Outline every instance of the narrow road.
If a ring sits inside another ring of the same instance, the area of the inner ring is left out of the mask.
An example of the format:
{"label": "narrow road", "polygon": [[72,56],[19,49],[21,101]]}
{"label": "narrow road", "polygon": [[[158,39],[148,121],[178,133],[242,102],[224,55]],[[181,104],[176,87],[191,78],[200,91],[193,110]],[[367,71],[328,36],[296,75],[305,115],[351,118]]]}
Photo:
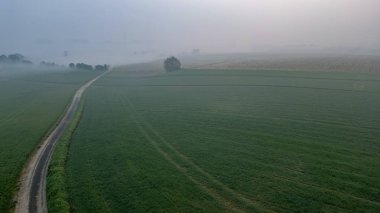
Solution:
{"label": "narrow road", "polygon": [[56,144],[66,129],[72,121],[81,99],[82,95],[87,88],[98,79],[108,72],[104,72],[93,79],[89,81],[78,89],[75,94],[69,107],[62,118],[54,129],[39,147],[28,162],[23,171],[19,190],[17,196],[17,201],[15,209],[15,213],[47,213],[46,184],[46,179],[49,163]]}

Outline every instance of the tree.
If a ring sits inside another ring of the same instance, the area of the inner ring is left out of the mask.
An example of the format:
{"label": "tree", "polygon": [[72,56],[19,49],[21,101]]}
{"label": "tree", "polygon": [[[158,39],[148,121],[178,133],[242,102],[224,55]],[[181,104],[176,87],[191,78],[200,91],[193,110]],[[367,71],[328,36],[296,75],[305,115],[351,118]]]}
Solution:
{"label": "tree", "polygon": [[7,62],[8,58],[6,55],[0,55],[0,63],[4,63]]}
{"label": "tree", "polygon": [[47,62],[43,61],[39,64],[42,66],[57,67],[60,65],[56,64],[54,63],[56,62]]}
{"label": "tree", "polygon": [[100,71],[107,71],[109,68],[109,66],[105,64],[103,65],[97,65],[95,66],[95,70]]}
{"label": "tree", "polygon": [[7,56],[5,55],[0,55],[0,63],[17,64],[22,64],[20,63],[27,64],[32,64],[32,62],[28,60],[26,60],[24,56],[20,54],[16,53],[17,54],[11,54]]}
{"label": "tree", "polygon": [[8,59],[12,62],[19,63],[19,62],[23,62],[25,58],[23,55],[16,53],[17,54],[12,54],[8,55]]}
{"label": "tree", "polygon": [[77,63],[76,66],[77,69],[88,70],[93,70],[93,69],[92,65],[90,65],[82,63]]}
{"label": "tree", "polygon": [[75,64],[74,63],[70,63],[69,66],[71,69],[75,69]]}
{"label": "tree", "polygon": [[167,58],[164,62],[164,67],[167,72],[169,72],[176,71],[181,69],[181,65],[180,61],[176,58],[172,56],[172,57]]}

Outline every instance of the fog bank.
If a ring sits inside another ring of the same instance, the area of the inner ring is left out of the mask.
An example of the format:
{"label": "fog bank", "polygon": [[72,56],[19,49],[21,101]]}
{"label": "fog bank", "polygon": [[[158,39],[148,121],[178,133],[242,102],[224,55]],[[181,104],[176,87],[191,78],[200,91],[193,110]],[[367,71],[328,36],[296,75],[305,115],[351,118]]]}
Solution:
{"label": "fog bank", "polygon": [[62,63],[77,62],[122,64],[192,52],[211,53],[260,52],[322,52],[379,53],[380,45],[380,0],[310,0],[306,1],[298,0],[180,0],[68,0],[62,1],[40,0],[1,0],[0,5],[0,55],[18,52],[30,57],[35,62],[46,60]]}

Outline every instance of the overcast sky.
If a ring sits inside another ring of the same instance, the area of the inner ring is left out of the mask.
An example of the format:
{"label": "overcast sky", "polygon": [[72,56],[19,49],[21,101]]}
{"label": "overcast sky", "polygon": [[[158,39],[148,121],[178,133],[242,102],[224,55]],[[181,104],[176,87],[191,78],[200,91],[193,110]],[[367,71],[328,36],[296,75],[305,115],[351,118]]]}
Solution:
{"label": "overcast sky", "polygon": [[[343,46],[369,48],[380,48],[380,0],[0,0],[0,54],[18,52],[22,53],[35,60],[54,60],[61,63],[81,61],[92,63],[127,63],[138,57],[156,57],[160,55],[177,54],[198,48],[203,52],[253,52],[291,47],[314,48]],[[68,57],[63,57],[64,50],[68,50]]]}

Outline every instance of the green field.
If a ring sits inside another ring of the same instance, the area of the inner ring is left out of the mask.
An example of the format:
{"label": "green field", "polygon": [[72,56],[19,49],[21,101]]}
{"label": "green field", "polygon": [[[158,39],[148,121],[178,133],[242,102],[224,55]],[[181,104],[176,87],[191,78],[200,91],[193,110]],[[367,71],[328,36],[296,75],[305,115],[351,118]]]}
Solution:
{"label": "green field", "polygon": [[31,153],[41,141],[44,136],[59,118],[71,100],[72,96],[77,88],[83,83],[97,75],[99,72],[57,70],[53,69],[40,71],[38,67],[31,68],[13,66],[0,68],[0,212],[6,212],[13,207],[12,198],[15,192],[20,173],[23,167]]}
{"label": "green field", "polygon": [[271,71],[184,70],[179,72],[152,76],[129,76],[128,72],[112,72],[95,83],[86,93],[83,116],[72,138],[66,166],[66,171],[69,199],[74,212],[197,212],[268,211],[291,212],[297,211],[324,212],[380,212],[380,75],[344,73]]}

